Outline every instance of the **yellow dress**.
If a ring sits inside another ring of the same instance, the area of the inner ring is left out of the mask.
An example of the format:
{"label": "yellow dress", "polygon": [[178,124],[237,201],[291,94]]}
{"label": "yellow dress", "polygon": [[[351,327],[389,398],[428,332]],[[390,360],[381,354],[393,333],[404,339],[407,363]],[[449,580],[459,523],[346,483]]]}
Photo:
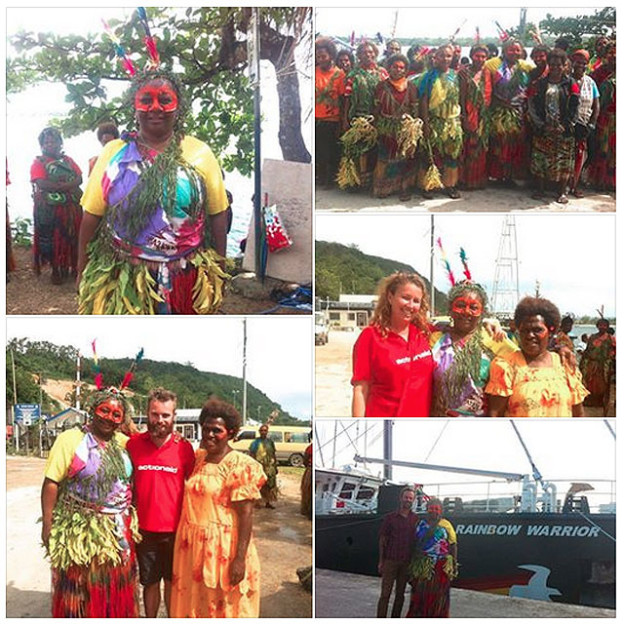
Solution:
{"label": "yellow dress", "polygon": [[247,549],[244,580],[232,588],[229,583],[229,567],[236,554],[238,521],[231,502],[260,499],[260,488],[266,480],[260,464],[245,454],[232,450],[217,464],[205,462],[205,450],[199,449],[196,453],[195,467],[185,486],[182,511],[175,542],[172,584],[171,617],[183,618],[192,617],[216,618],[259,617],[260,571],[258,555],[252,538]]}
{"label": "yellow dress", "polygon": [[530,367],[526,362],[523,354],[520,350],[503,358],[497,357],[491,363],[489,380],[485,390],[487,394],[509,398],[504,417],[572,417],[572,406],[581,403],[588,392],[583,386],[579,369],[572,371],[564,366],[558,354],[551,352],[552,366],[543,368]]}

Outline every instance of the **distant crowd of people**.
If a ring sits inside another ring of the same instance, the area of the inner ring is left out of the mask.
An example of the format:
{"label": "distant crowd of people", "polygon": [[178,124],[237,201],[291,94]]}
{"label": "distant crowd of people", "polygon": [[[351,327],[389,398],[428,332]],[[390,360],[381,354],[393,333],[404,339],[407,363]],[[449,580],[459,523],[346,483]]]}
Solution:
{"label": "distant crowd of people", "polygon": [[399,41],[388,41],[382,57],[373,41],[362,41],[353,52],[348,49],[338,50],[332,38],[318,37],[315,46],[315,112],[317,184],[329,189],[337,183],[341,189],[370,189],[374,197],[382,198],[398,193],[400,201],[407,201],[416,189],[427,199],[439,188],[451,198],[459,198],[460,189],[482,189],[493,182],[515,188],[519,180],[531,179],[531,195],[539,201],[552,191],[558,203],[567,204],[569,194],[582,199],[584,186],[603,192],[615,191],[615,83],[616,39],[596,38],[593,51],[570,48],[568,41],[560,38],[553,47],[535,44],[529,55],[520,41],[507,37],[499,51],[496,45],[477,43],[470,48],[469,58],[461,56],[461,47],[449,42],[435,49],[413,44],[404,56]]}

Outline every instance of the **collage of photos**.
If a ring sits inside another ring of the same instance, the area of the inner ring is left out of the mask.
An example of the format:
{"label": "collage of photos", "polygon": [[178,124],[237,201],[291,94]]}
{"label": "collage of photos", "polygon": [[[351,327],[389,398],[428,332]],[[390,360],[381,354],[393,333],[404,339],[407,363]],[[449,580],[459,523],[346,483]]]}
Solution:
{"label": "collage of photos", "polygon": [[616,8],[505,8],[317,6],[280,7],[6,7],[5,463],[5,618],[242,618],[259,619],[494,618],[616,618],[617,213],[616,208]]}
{"label": "collage of photos", "polygon": [[316,618],[615,618],[616,380],[615,8],[571,9],[327,8],[316,9],[315,37],[315,595]]}
{"label": "collage of photos", "polygon": [[314,30],[311,6],[275,8],[233,7],[7,8],[6,429],[6,618],[313,618],[312,573],[313,247],[312,83]]}

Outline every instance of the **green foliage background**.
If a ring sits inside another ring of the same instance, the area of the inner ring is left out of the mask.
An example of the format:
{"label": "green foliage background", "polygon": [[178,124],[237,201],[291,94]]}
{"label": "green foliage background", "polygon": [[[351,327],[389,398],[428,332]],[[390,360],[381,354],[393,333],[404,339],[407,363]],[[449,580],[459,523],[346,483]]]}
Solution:
{"label": "green foliage background", "polygon": [[[136,411],[144,414],[146,407],[146,397],[150,390],[158,386],[173,390],[178,395],[178,408],[200,408],[210,395],[214,395],[235,405],[240,412],[242,400],[242,378],[199,370],[191,364],[181,364],[173,362],[162,362],[143,359],[137,369],[131,387],[130,400]],[[20,403],[39,403],[39,374],[45,379],[74,380],[78,349],[68,345],[59,346],[45,341],[33,341],[23,338],[10,340],[6,350],[7,405],[14,404],[12,381],[11,350],[15,361],[17,396]],[[305,423],[291,415],[259,389],[249,384],[247,390],[248,417],[265,421],[273,410],[279,410],[279,415],[273,423],[305,425]],[[132,358],[120,359],[99,358],[99,363],[105,385],[119,385],[132,362]],[[93,360],[82,357],[81,362],[81,379],[88,384],[93,378]],[[43,412],[54,412],[61,407],[43,393]]]}
{"label": "green foliage background", "polygon": [[[337,300],[340,293],[363,294],[374,294],[381,279],[396,271],[415,272],[422,276],[429,292],[431,287],[429,280],[422,275],[428,273],[428,268],[424,272],[408,265],[394,260],[368,255],[362,252],[355,246],[345,246],[341,244],[321,241],[315,241],[315,292],[317,297],[324,299]],[[436,289],[435,295],[436,311],[446,311],[447,299],[445,294]]]}

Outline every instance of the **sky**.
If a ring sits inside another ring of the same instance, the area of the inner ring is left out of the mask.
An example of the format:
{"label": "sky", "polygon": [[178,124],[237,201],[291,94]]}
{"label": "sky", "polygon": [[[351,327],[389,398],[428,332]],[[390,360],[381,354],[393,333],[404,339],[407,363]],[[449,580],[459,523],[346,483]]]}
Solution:
{"label": "sky", "polygon": [[[517,27],[520,20],[520,7],[505,8],[498,5],[487,7],[488,2],[480,2],[481,8],[456,6],[421,8],[393,8],[392,4],[387,8],[361,8],[357,10],[341,8],[317,8],[316,13],[316,31],[322,34],[349,37],[353,30],[357,39],[363,36],[373,38],[379,32],[386,39],[393,37],[409,39],[423,37],[451,37],[457,28],[461,28],[458,37],[474,37],[478,26],[481,38],[499,38],[495,20],[505,29]],[[582,8],[556,7],[557,3],[550,3],[552,8],[527,8],[527,23],[538,23],[550,14],[554,17],[589,15],[594,14],[594,8]]]}
{"label": "sky", "polygon": [[[54,316],[41,319],[33,317],[7,317],[7,340],[18,338],[46,341],[59,345],[71,345],[79,350],[87,357],[92,358],[91,342],[96,339],[98,358],[134,358],[139,349],[144,347],[146,359],[184,364],[190,363],[201,371],[222,373],[242,377],[243,347],[243,319],[217,316],[200,318],[188,317],[183,319],[171,317],[69,317]],[[289,317],[281,315],[247,318],[247,381],[284,407],[293,416],[306,420],[311,419],[312,401],[312,359],[311,318],[307,316]]]}
{"label": "sky", "polygon": [[[7,190],[10,218],[30,217],[32,213],[31,187],[29,181],[30,165],[40,151],[37,139],[39,133],[53,118],[62,116],[70,109],[64,100],[66,91],[63,85],[47,83],[10,96],[5,104],[8,123],[6,145],[11,184]],[[130,20],[134,9],[128,8],[17,8],[13,7],[6,10],[6,29],[9,36],[21,30],[40,32],[53,32],[60,35],[92,33],[96,37],[101,37],[104,31],[101,20]],[[279,120],[275,73],[269,61],[262,61],[261,66],[262,159],[283,160],[278,141]],[[252,207],[250,199],[253,194],[253,179],[242,176],[236,172],[227,172],[225,185],[234,195],[234,224],[228,240],[228,256],[234,256],[238,252],[240,240],[246,236]],[[101,149],[94,131],[64,140],[64,151],[77,162],[83,171],[83,181],[87,180],[88,160]],[[306,68],[302,60],[303,50],[298,50],[297,66],[301,69],[299,76],[302,101],[303,136],[307,146],[311,150],[311,67]],[[111,97],[119,95],[124,91],[116,84],[106,85]],[[7,53],[11,56],[16,52],[7,44]],[[124,42],[127,51],[131,54],[131,46]],[[159,33],[154,28],[154,34],[158,39]]]}
{"label": "sky", "polygon": [[[614,316],[616,303],[615,280],[615,216],[610,214],[571,214],[549,215],[514,215],[517,243],[520,296],[534,293],[538,279],[542,296],[552,300],[563,312],[571,312],[577,315],[596,315],[596,309],[604,304],[605,316]],[[316,240],[337,242],[346,245],[355,244],[362,252],[407,263],[429,279],[429,261],[431,216],[425,215],[406,215],[337,214],[333,215],[317,215],[315,235]],[[477,214],[467,215],[435,215],[435,239],[439,237],[456,279],[463,278],[459,251],[462,246],[467,254],[469,268],[473,279],[485,286],[491,296],[497,255],[505,216]],[[434,266],[434,284],[440,291],[447,292],[450,285],[437,248]]]}
{"label": "sky", "polygon": [[[492,471],[532,474],[531,464],[509,420],[457,419],[452,420],[430,419],[399,420],[394,420],[392,457],[397,460]],[[557,486],[560,496],[564,494],[571,481],[588,482],[598,491],[609,490],[610,485],[598,480],[615,480],[615,440],[602,419],[522,419],[514,421],[533,461],[545,480],[564,481]],[[339,420],[317,419],[315,423],[315,466],[341,468],[348,466],[355,468],[354,453],[371,458],[383,458],[381,420],[363,419]],[[491,482],[490,478],[462,474],[401,467],[394,467],[392,481],[424,484],[426,493],[435,494],[434,484],[461,482],[467,488],[466,482]],[[371,474],[382,476],[382,465],[370,463],[367,468]],[[476,485],[469,489],[475,493],[480,492]],[[606,496],[599,503],[606,503],[610,498]],[[615,430],[615,420],[610,420],[611,427]],[[334,438],[336,442],[336,453],[334,457]]]}

